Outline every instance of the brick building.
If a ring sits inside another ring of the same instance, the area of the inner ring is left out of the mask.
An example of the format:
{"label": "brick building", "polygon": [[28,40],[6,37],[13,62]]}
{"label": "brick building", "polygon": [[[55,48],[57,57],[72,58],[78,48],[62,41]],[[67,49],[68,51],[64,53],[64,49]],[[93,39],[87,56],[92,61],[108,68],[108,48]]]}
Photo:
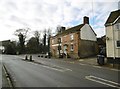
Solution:
{"label": "brick building", "polygon": [[86,15],[83,19],[83,24],[78,25],[68,29],[65,29],[65,27],[61,27],[61,29],[59,33],[54,36],[53,35],[50,39],[50,50],[52,54],[52,56],[57,57],[61,56],[60,55],[60,54],[64,54],[66,58],[66,56],[67,54],[67,57],[76,58],[81,58],[91,56],[96,54],[96,35],[92,28],[89,24],[89,17],[86,17]]}

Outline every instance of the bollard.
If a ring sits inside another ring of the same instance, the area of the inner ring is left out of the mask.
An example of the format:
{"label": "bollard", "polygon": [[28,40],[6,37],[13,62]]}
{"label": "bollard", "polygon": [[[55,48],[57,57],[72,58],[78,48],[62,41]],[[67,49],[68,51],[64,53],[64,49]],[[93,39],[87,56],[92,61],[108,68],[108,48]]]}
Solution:
{"label": "bollard", "polygon": [[40,57],[40,55],[37,56]]}
{"label": "bollard", "polygon": [[25,60],[28,60],[27,54],[25,57]]}
{"label": "bollard", "polygon": [[32,55],[30,55],[30,61],[32,61]]}

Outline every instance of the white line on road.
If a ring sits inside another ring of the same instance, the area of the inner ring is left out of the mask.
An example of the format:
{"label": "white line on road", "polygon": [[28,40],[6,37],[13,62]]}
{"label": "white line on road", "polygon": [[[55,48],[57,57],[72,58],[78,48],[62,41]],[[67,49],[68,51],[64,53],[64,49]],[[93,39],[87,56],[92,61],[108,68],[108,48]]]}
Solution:
{"label": "white line on road", "polygon": [[74,64],[76,62],[68,62]]}
{"label": "white line on road", "polygon": [[26,57],[23,57],[15,56],[13,57],[21,58],[22,59]]}
{"label": "white line on road", "polygon": [[47,66],[43,66],[42,64],[42,67],[48,68],[54,70],[61,71],[59,72],[64,72],[64,70],[54,68]]}
{"label": "white line on road", "polygon": [[115,71],[120,71],[120,70],[116,69],[109,69]]}
{"label": "white line on road", "polygon": [[99,66],[94,66],[92,67],[99,68],[103,68]]}
{"label": "white line on road", "polygon": [[[54,65],[53,66],[53,67],[47,66],[42,65],[42,67],[43,67],[55,70],[63,72],[66,71],[73,71],[70,69],[66,68]],[[24,57],[14,56],[15,57],[19,58],[23,58]],[[44,64],[46,63],[42,61],[41,63]],[[62,68],[60,69],[56,69],[59,68]],[[55,67],[56,67],[58,68],[54,68]],[[51,59],[50,58],[50,60],[51,60]]]}
{"label": "white line on road", "polygon": [[88,64],[78,63],[81,65],[86,65]]}
{"label": "white line on road", "polygon": [[78,60],[81,61],[85,61],[82,59]]}
{"label": "white line on road", "polygon": [[57,67],[65,70],[72,71],[71,69],[59,66],[55,65],[52,66]]}
{"label": "white line on road", "polygon": [[[91,76],[85,76],[86,79],[96,82],[106,85],[112,87],[114,87],[120,88],[119,85],[120,87],[120,84],[115,82],[111,81],[101,78],[93,76],[89,75]],[[107,82],[107,83],[106,84],[106,82]],[[114,84],[114,85],[113,86],[113,84]]]}

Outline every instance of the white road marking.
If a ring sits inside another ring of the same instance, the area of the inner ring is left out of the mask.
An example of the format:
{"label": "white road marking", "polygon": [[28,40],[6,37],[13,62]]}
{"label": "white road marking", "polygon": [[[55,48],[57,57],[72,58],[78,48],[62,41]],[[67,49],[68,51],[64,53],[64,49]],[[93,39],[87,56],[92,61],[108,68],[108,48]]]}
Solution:
{"label": "white road marking", "polygon": [[24,59],[25,57],[13,56],[19,58]]}
{"label": "white road marking", "polygon": [[99,66],[94,66],[92,67],[99,68],[103,68]]}
{"label": "white road marking", "polygon": [[65,70],[72,71],[71,69],[59,66],[55,65],[52,66],[57,67]]}
{"label": "white road marking", "polygon": [[120,70],[116,69],[109,69],[115,71],[120,71]]}
{"label": "white road marking", "polygon": [[73,62],[68,62],[73,64],[75,63]]}
{"label": "white road marking", "polygon": [[42,67],[48,68],[54,70],[61,71],[59,72],[64,72],[65,70],[58,69],[51,67],[42,65]]}
{"label": "white road marking", "polygon": [[[42,65],[42,67],[43,67],[55,70],[63,72],[66,71],[73,71],[70,69],[66,68],[54,65],[53,67],[46,66]],[[19,58],[23,58],[24,57],[14,56],[15,57]],[[46,63],[42,61],[41,63],[44,64]],[[60,68],[62,69],[53,68],[56,67]],[[49,60],[51,60],[50,58]]]}
{"label": "white road marking", "polygon": [[81,61],[85,61],[82,59],[78,60]]}
{"label": "white road marking", "polygon": [[88,64],[78,63],[81,65],[86,65]]}
{"label": "white road marking", "polygon": [[[112,87],[114,87],[120,88],[119,85],[120,87],[120,84],[115,82],[111,81],[101,78],[93,76],[89,75],[91,76],[85,76],[86,79],[96,82],[106,85]],[[96,81],[96,79],[97,79],[97,80]],[[107,82],[107,83],[106,84],[106,82]],[[111,83],[111,84],[110,85],[110,83]],[[113,84],[115,85],[112,85]]]}

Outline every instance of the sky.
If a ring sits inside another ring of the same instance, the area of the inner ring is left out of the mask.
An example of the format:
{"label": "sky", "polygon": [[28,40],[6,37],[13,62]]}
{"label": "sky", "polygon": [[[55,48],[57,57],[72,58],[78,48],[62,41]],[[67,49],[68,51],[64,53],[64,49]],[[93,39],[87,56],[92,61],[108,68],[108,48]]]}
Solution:
{"label": "sky", "polygon": [[18,38],[14,35],[15,30],[25,28],[30,28],[31,34],[36,30],[43,32],[44,29],[49,29],[49,27],[52,31],[52,33],[54,33],[57,26],[64,26],[68,28],[68,27],[72,27],[83,23],[83,18],[84,16],[88,16],[90,20],[90,24],[97,35],[97,37],[101,37],[101,36],[105,35],[105,27],[104,25],[111,11],[117,10],[118,8],[118,2],[119,0],[77,0],[0,0],[0,41],[9,39],[14,40]]}

